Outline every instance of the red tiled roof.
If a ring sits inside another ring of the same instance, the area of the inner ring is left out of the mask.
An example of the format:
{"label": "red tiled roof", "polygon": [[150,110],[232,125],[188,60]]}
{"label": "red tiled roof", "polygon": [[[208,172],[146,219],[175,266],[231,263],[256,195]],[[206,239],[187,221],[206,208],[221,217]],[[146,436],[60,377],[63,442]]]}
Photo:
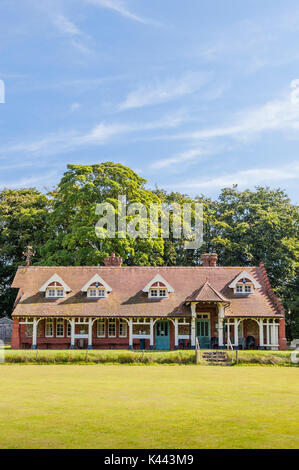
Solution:
{"label": "red tiled roof", "polygon": [[187,297],[186,302],[198,301],[207,302],[229,302],[227,303],[231,302],[226,298],[214,288],[210,285],[210,283],[206,281],[201,287],[194,292],[191,296]]}
{"label": "red tiled roof", "polygon": [[[32,266],[28,267],[19,267],[12,285],[20,290],[13,314],[15,316],[135,316],[191,316],[191,308],[184,303],[194,295],[198,296],[198,301],[213,302],[225,301],[230,303],[226,310],[226,315],[233,316],[276,316],[282,313],[269,290],[264,274],[260,267],[112,267],[108,266],[88,267],[55,267]],[[261,288],[247,296],[235,295],[232,289],[228,287],[232,280],[244,269],[261,284]],[[39,289],[56,272],[71,289],[64,299],[48,299]],[[97,273],[113,289],[104,299],[89,299],[80,289]],[[142,290],[158,273],[174,288],[174,292],[169,294],[169,298],[151,299]]]}

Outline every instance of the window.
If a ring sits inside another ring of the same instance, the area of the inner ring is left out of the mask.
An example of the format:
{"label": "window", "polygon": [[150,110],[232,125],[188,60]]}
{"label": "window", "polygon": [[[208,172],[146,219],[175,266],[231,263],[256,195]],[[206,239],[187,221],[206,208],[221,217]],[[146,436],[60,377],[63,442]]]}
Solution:
{"label": "window", "polygon": [[67,321],[67,337],[71,337],[71,325],[70,321]]}
{"label": "window", "polygon": [[105,337],[106,334],[105,329],[105,319],[99,319],[97,322],[97,337],[101,338]]}
{"label": "window", "polygon": [[149,292],[149,297],[154,298],[164,298],[168,297],[167,289],[151,289]]}
{"label": "window", "polygon": [[230,288],[234,289],[234,293],[237,294],[253,294],[255,289],[259,289],[262,287],[261,286],[257,280],[255,279],[251,273],[244,270],[229,284],[229,288]]}
{"label": "window", "polygon": [[197,322],[197,336],[204,337],[208,337],[209,335],[209,322],[207,321],[201,321]]}
{"label": "window", "polygon": [[124,320],[120,320],[119,323],[119,337],[127,337],[127,322]]}
{"label": "window", "polygon": [[56,322],[56,337],[64,337],[64,320],[62,319],[57,319]]}
{"label": "window", "polygon": [[[60,298],[64,297],[64,291],[62,287],[58,287],[54,286],[54,287],[47,288],[46,293],[46,297],[55,298]],[[54,284],[56,284],[55,282]]]}
{"label": "window", "polygon": [[106,293],[105,289],[101,288],[89,288],[87,292],[87,297],[92,298],[104,298],[106,297]]}
{"label": "window", "polygon": [[108,337],[116,337],[116,319],[109,319],[108,322]]}
{"label": "window", "polygon": [[53,337],[53,330],[54,332],[53,325],[53,321],[52,319],[48,319],[46,320],[45,331],[45,336],[48,337]]}
{"label": "window", "polygon": [[237,284],[235,288],[235,293],[239,293],[246,294],[253,293],[253,288],[252,284],[245,281],[241,284]]}
{"label": "window", "polygon": [[32,337],[33,335],[33,325],[26,325],[25,333],[26,337]]}
{"label": "window", "polygon": [[169,322],[161,321],[157,323],[157,328],[156,333],[157,331],[157,336],[168,336],[168,323]]}

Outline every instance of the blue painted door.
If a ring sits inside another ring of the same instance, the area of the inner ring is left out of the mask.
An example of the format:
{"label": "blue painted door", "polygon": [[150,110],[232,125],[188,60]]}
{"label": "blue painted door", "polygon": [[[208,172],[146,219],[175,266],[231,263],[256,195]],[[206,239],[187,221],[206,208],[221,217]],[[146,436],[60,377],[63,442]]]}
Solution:
{"label": "blue painted door", "polygon": [[210,320],[208,319],[198,319],[197,322],[197,335],[200,347],[200,348],[205,349],[209,349],[210,347]]}
{"label": "blue painted door", "polygon": [[169,349],[170,345],[169,338],[169,321],[157,321],[155,327],[155,348],[160,350],[165,349]]}

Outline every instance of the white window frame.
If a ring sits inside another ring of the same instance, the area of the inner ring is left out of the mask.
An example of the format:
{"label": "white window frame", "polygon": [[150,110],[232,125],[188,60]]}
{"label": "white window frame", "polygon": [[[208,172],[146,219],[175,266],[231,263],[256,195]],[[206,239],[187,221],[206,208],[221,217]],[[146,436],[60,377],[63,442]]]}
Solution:
{"label": "white window frame", "polygon": [[[53,338],[54,336],[54,320],[52,319],[46,319],[45,322],[45,337],[48,338]],[[48,334],[47,332],[47,328],[49,324],[50,326],[51,324],[52,334]]]}
{"label": "white window frame", "polygon": [[[253,294],[254,291],[253,288],[254,287],[252,283],[239,283],[237,284],[236,285],[234,291],[235,294],[240,294],[244,295]],[[246,288],[250,288],[249,292],[248,290],[247,292]]]}
{"label": "white window frame", "polygon": [[[115,338],[116,336],[116,319],[110,319],[112,318],[108,319],[108,337],[111,338]],[[114,335],[110,334],[110,325],[114,325]]]}
{"label": "white window frame", "polygon": [[[106,320],[104,319],[98,319],[97,322],[97,337],[100,338],[105,338],[106,336]],[[99,328],[100,324],[103,325],[103,332],[104,330],[103,334],[99,334]]]}
{"label": "white window frame", "polygon": [[[46,289],[46,298],[64,298],[65,296],[65,292],[63,288],[64,287],[50,287]],[[54,291],[54,295],[50,295],[50,292]],[[60,291],[62,292],[62,295],[58,295],[59,290]]]}
{"label": "white window frame", "polygon": [[[105,288],[101,287],[99,288],[89,287],[87,291],[87,298],[106,298],[106,292]],[[97,294],[95,295],[91,295],[91,292],[95,292]]]}
{"label": "white window frame", "polygon": [[[63,338],[65,335],[65,330],[64,319],[56,319],[56,337],[61,338]],[[62,334],[58,334],[58,328],[61,327],[62,325]]]}
{"label": "white window frame", "polygon": [[70,321],[68,320],[67,320],[66,335],[67,337],[71,337],[71,330],[72,326]]}
{"label": "white window frame", "polygon": [[[168,291],[166,287],[153,287],[155,288],[150,288],[149,293],[149,298],[156,298],[154,299],[161,298],[168,298]],[[165,290],[165,295],[161,295],[161,291],[164,292]],[[158,293],[156,294],[158,295],[153,295],[153,291]]]}
{"label": "white window frame", "polygon": [[[127,329],[128,331],[127,326],[128,326],[126,321],[122,319],[120,319],[119,322],[119,337],[122,338],[126,338],[127,336]],[[124,326],[124,330],[122,333],[121,330]]]}

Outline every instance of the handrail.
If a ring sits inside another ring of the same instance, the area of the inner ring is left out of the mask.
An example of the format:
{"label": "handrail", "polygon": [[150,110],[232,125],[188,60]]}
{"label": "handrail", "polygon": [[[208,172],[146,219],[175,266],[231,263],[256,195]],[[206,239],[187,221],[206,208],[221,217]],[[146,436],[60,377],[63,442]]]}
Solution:
{"label": "handrail", "polygon": [[233,347],[230,339],[228,336],[227,343],[227,349],[229,349],[230,348],[233,352]]}

